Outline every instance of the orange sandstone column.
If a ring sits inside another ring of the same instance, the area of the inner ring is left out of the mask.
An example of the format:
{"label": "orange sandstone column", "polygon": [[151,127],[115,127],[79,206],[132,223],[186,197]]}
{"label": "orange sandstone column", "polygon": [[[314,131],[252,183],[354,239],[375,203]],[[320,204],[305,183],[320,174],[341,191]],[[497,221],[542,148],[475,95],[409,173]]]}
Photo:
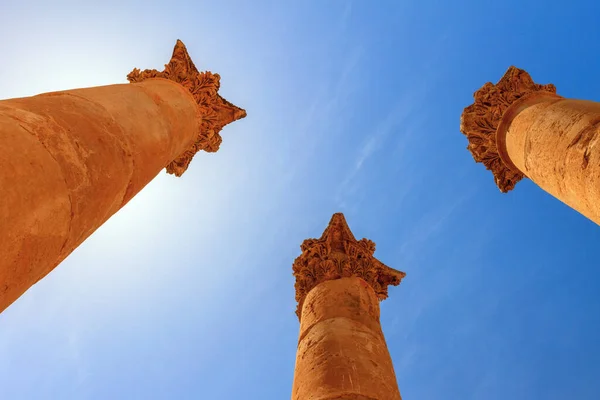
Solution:
{"label": "orange sandstone column", "polygon": [[187,168],[194,154],[200,150],[211,152],[217,151],[221,142],[219,132],[225,125],[246,115],[245,111],[229,103],[218,94],[220,75],[197,71],[182,42],[178,40],[171,60],[164,71],[134,69],[127,77],[131,83],[47,93],[31,97],[0,101],[0,312],[8,306],[29,288],[53,269],[111,216],[119,210],[164,168],[179,177]]}
{"label": "orange sandstone column", "polygon": [[374,257],[375,244],[367,239],[356,240],[349,228],[342,213],[333,215],[330,223],[320,239],[306,239],[301,246],[302,254],[293,263],[293,270],[296,281],[297,314],[300,320],[300,330],[291,400],[401,400],[392,362],[380,324],[380,313],[379,302],[387,297],[388,285],[398,285],[405,274],[386,266]]}
{"label": "orange sandstone column", "polygon": [[526,71],[511,67],[497,84],[487,83],[474,94],[475,103],[464,109],[461,119],[461,131],[469,140],[468,148],[476,162],[482,162],[494,175],[496,183],[503,193],[512,190],[517,182],[526,176],[544,190],[598,224],[600,224],[600,147],[598,142],[600,129],[600,103],[590,101],[567,99],[557,95],[554,85],[536,85]]}

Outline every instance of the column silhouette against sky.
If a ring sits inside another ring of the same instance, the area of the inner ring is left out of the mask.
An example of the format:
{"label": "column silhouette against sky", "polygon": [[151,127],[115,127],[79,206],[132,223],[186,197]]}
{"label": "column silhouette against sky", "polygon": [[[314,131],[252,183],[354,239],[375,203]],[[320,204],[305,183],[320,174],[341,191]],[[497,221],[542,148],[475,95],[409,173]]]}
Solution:
{"label": "column silhouette against sky", "polygon": [[356,240],[341,213],[335,213],[320,239],[307,239],[301,244],[302,254],[294,261],[293,270],[296,281],[297,314],[300,320],[300,328],[292,394],[292,400],[322,399],[393,400],[401,399],[391,359],[380,323],[380,301],[388,297],[388,285],[399,285],[406,273],[389,268],[374,257],[375,243],[367,239]]}
{"label": "column silhouette against sky", "polygon": [[598,144],[600,125],[600,103],[589,101],[564,98],[556,94],[556,87],[551,84],[536,84],[527,72],[511,66],[497,84],[487,83],[474,94],[474,103],[465,109],[461,118],[461,132],[467,136],[469,143],[468,148],[476,162],[481,162],[494,174],[495,182],[504,194],[513,189],[516,183],[526,176],[544,190],[598,224],[600,224],[600,148]]}
{"label": "column silhouette against sky", "polygon": [[163,71],[134,69],[127,77],[130,83],[46,93],[37,96],[0,101],[0,129],[3,133],[3,142],[0,148],[0,187],[7,188],[0,212],[0,313],[30,287],[50,272],[78,246],[143,188],[165,167],[169,173],[181,176],[196,153],[201,150],[216,152],[221,142],[220,130],[229,123],[246,116],[246,112],[228,102],[218,94],[220,78],[218,74],[197,71],[183,43],[177,40],[172,58]]}

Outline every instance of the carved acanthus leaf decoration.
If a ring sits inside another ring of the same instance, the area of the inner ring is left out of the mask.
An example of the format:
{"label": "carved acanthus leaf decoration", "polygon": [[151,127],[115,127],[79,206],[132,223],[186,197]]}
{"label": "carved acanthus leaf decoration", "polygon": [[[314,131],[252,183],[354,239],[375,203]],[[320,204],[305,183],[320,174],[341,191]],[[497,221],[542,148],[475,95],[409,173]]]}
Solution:
{"label": "carved acanthus leaf decoration", "polygon": [[293,262],[293,274],[296,279],[295,288],[298,305],[296,313],[300,319],[303,302],[309,291],[321,282],[348,277],[359,277],[366,281],[373,289],[380,301],[388,297],[388,285],[398,285],[406,273],[387,267],[374,257],[375,243],[367,239],[356,240],[341,213],[335,213],[320,239],[306,239],[301,246],[302,254]]}
{"label": "carved acanthus leaf decoration", "polygon": [[222,139],[220,132],[224,126],[246,116],[246,111],[230,103],[218,94],[220,83],[220,75],[209,72],[199,72],[192,61],[184,44],[179,39],[175,46],[172,57],[169,63],[165,65],[165,70],[161,72],[154,69],[141,71],[137,68],[127,75],[127,79],[131,83],[141,82],[147,79],[158,78],[168,79],[179,83],[191,93],[198,105],[198,117],[201,121],[201,126],[196,141],[182,154],[166,166],[167,172],[179,177],[186,171],[194,155],[199,151],[215,152],[219,149]]}
{"label": "carved acanthus leaf decoration", "polygon": [[542,85],[534,83],[530,75],[525,71],[511,66],[505,74],[495,86],[490,81],[474,93],[474,103],[464,109],[461,119],[460,131],[466,135],[469,142],[467,149],[471,152],[476,162],[482,162],[494,175],[495,181],[501,192],[505,193],[513,189],[516,183],[522,179],[523,175],[520,171],[512,169],[501,160],[498,152],[496,138],[496,131],[503,115],[510,105],[520,98],[528,94],[539,91],[556,93],[556,88],[553,84]]}

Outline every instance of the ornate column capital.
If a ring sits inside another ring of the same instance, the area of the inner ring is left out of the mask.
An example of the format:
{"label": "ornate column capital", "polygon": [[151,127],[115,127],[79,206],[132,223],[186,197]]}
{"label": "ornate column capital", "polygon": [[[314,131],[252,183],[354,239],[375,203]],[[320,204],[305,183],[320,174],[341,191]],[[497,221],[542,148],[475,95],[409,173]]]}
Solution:
{"label": "ornate column capital", "polygon": [[302,254],[296,258],[293,264],[293,274],[296,279],[295,288],[298,305],[296,313],[300,319],[304,300],[309,291],[321,282],[347,277],[360,277],[370,285],[379,299],[383,300],[388,297],[388,286],[399,284],[406,274],[391,268],[382,263],[374,257],[375,243],[368,239],[356,240],[346,222],[342,213],[335,213],[320,239],[306,239],[301,246]]}
{"label": "ornate column capital", "polygon": [[[487,83],[474,93],[474,103],[465,108],[461,116],[460,130],[467,138],[469,143],[467,148],[471,153],[476,162],[482,162],[488,170],[492,171],[495,181],[501,192],[505,193],[513,189],[516,183],[524,177],[523,173],[514,166],[503,148],[507,124],[501,124],[504,116],[512,118],[527,105],[539,102],[534,97],[549,97],[560,98],[556,94],[556,87],[552,84],[541,85],[535,83],[527,72],[521,69],[511,66],[497,84]],[[498,129],[499,125],[503,125],[503,129]]]}
{"label": "ornate column capital", "polygon": [[201,120],[201,127],[196,140],[189,149],[168,164],[166,168],[168,173],[180,176],[186,171],[194,155],[199,151],[216,152],[223,140],[219,133],[224,126],[246,116],[246,111],[232,104],[218,94],[220,86],[220,76],[207,71],[199,72],[192,61],[183,42],[178,39],[170,62],[165,65],[165,69],[161,72],[154,69],[141,71],[136,68],[126,76],[130,83],[141,82],[148,79],[157,78],[169,79],[178,83],[189,90],[198,105],[198,116]]}

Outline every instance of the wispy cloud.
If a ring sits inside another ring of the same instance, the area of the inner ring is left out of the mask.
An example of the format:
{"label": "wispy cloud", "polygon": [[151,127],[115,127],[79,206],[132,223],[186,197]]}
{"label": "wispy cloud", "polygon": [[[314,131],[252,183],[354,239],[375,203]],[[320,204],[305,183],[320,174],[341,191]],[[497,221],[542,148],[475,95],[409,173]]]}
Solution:
{"label": "wispy cloud", "polygon": [[[426,71],[418,82],[407,79],[407,86],[402,91],[397,102],[392,106],[386,116],[364,140],[359,148],[358,153],[348,173],[338,187],[336,198],[339,207],[346,208],[351,206],[344,200],[359,189],[360,183],[358,176],[365,165],[386,143],[393,133],[396,144],[396,154],[405,152],[408,135],[418,134],[417,130],[425,119],[429,110],[423,109],[423,105],[434,88],[439,76],[433,67],[444,55],[444,45],[448,38],[447,33],[443,33],[425,55],[422,66]],[[411,182],[404,182],[405,195],[412,186]]]}
{"label": "wispy cloud", "polygon": [[357,185],[353,185],[359,173],[369,159],[382,148],[386,141],[392,133],[398,133],[394,136],[398,142],[402,141],[409,132],[413,132],[413,130],[402,129],[401,125],[407,123],[411,119],[420,117],[415,113],[425,99],[430,90],[430,88],[426,82],[415,88],[410,89],[404,92],[399,100],[391,109],[386,116],[364,140],[360,146],[356,158],[347,175],[338,187],[336,196],[338,204],[343,205],[343,199],[353,192]]}
{"label": "wispy cloud", "polygon": [[452,198],[445,202],[441,202],[440,205],[423,214],[416,224],[411,227],[410,236],[403,241],[399,248],[399,257],[404,260],[413,259],[422,249],[423,245],[429,242],[432,236],[441,233],[447,221],[469,198],[473,196],[474,190],[459,196]]}
{"label": "wispy cloud", "polygon": [[336,38],[338,37],[335,37],[341,35],[346,31],[352,12],[353,5],[352,1],[348,0],[345,4],[340,18],[338,24],[338,28],[336,31],[336,36],[333,37]]}
{"label": "wispy cloud", "polygon": [[[332,115],[338,115],[342,113],[342,108],[346,106],[352,97],[352,93],[357,89],[360,83],[355,77],[365,54],[365,48],[360,44],[354,46],[340,61],[334,61],[333,67],[339,72],[333,81],[323,78],[308,105],[303,111],[295,114],[303,116],[295,123],[296,138],[303,143],[292,143],[293,147],[302,147],[303,151],[295,155],[297,163],[291,168],[287,164],[286,184],[295,178],[297,174],[317,152],[317,147],[322,145],[322,142],[312,135],[318,131],[326,130],[329,137],[334,137],[340,134],[344,127],[342,119],[331,118]],[[352,7],[348,2],[340,18],[339,28],[332,33],[330,38],[331,46],[335,45],[334,39],[343,35],[347,27]]]}
{"label": "wispy cloud", "polygon": [[75,371],[76,379],[73,383],[75,389],[79,389],[85,387],[86,382],[89,375],[85,364],[85,360],[82,356],[82,344],[80,331],[76,326],[71,326],[71,330],[67,333],[67,356]]}

